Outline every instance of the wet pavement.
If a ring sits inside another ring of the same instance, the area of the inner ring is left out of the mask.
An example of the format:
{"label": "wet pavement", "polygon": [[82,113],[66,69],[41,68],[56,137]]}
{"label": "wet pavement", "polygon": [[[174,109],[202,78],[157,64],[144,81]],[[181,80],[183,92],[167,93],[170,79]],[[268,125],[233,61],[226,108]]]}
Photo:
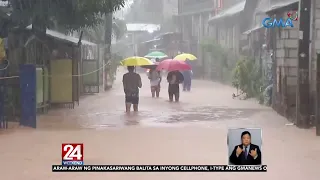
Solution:
{"label": "wet pavement", "polygon": [[[5,162],[0,165],[0,179],[17,180],[39,180],[48,179],[57,180],[73,178],[86,180],[90,178],[97,180],[113,179],[134,180],[151,179],[155,180],[200,179],[258,179],[262,180],[267,179],[279,180],[286,179],[295,180],[302,179],[315,180],[320,178],[319,163],[320,141],[313,130],[304,130],[298,129],[293,126],[285,126],[288,122],[269,108],[260,105],[253,100],[242,100],[232,99],[233,88],[217,83],[206,81],[194,80],[192,92],[181,92],[181,103],[171,103],[167,102],[166,84],[162,82],[162,90],[160,99],[150,97],[149,85],[145,74],[142,74],[144,86],[141,91],[140,104],[140,113],[124,114],[124,99],[120,78],[118,78],[112,90],[95,95],[86,96],[80,100],[80,105],[74,109],[66,109],[52,110],[46,115],[38,116],[38,130],[26,128],[16,128],[0,134],[0,162]],[[72,142],[83,142],[85,147],[84,158],[85,164],[227,164],[227,153],[226,136],[228,128],[238,128],[240,127],[261,127],[263,131],[263,163],[268,165],[268,173],[51,173],[51,165],[61,163],[61,143]]]}

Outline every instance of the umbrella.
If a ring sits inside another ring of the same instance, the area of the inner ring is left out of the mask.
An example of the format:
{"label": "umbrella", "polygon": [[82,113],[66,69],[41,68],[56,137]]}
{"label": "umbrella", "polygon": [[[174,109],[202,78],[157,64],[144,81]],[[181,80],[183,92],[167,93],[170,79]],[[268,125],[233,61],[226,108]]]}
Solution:
{"label": "umbrella", "polygon": [[177,55],[174,59],[177,60],[181,60],[185,61],[187,59],[192,61],[197,59],[197,57],[191,54],[184,53],[182,54]]}
{"label": "umbrella", "polygon": [[157,65],[157,70],[161,70],[174,71],[178,70],[179,71],[191,70],[191,66],[186,63],[183,61],[168,59],[166,60],[165,60],[159,63],[158,67]]}
{"label": "umbrella", "polygon": [[150,53],[144,56],[144,57],[149,58],[155,58],[153,59],[158,58],[160,59],[168,57],[165,53],[158,51],[154,51]]}
{"label": "umbrella", "polygon": [[134,57],[129,57],[121,61],[120,64],[123,66],[136,66],[151,65],[154,63],[148,59],[143,57],[133,56]]}
{"label": "umbrella", "polygon": [[160,63],[156,62],[155,64],[149,65],[145,65],[141,66],[142,68],[151,69],[155,69],[158,65]]}

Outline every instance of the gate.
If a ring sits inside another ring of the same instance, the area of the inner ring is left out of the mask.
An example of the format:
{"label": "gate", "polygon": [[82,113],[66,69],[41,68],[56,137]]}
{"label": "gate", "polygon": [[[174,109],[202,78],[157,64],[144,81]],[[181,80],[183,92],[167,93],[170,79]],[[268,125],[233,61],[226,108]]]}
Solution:
{"label": "gate", "polygon": [[26,64],[24,65],[20,65],[20,79],[21,99],[21,114],[20,125],[29,127],[36,128],[36,114],[37,110],[36,95],[36,66],[32,64]]}
{"label": "gate", "polygon": [[85,94],[99,93],[99,73],[99,63],[98,59],[83,59],[82,62],[82,74],[83,72],[82,81],[83,88],[82,92]]}

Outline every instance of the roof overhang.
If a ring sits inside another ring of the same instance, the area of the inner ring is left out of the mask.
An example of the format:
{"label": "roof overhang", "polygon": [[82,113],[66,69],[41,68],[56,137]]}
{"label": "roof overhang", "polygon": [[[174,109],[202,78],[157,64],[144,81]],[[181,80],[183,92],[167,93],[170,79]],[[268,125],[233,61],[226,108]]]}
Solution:
{"label": "roof overhang", "polygon": [[178,14],[177,17],[186,16],[198,14],[203,13],[213,12],[215,10],[212,8],[205,8],[207,9],[202,9],[197,11],[187,12]]}
{"label": "roof overhang", "polygon": [[298,9],[299,7],[298,8],[299,4],[299,1],[297,0],[291,0],[289,1],[280,3],[282,2],[280,2],[275,4],[271,6],[272,7],[264,11],[264,13],[269,14],[273,14],[277,12],[278,11],[282,11],[289,8],[290,9]]}
{"label": "roof overhang", "polygon": [[133,23],[130,23],[126,24],[127,31],[130,32],[152,32],[159,31],[161,26],[158,24],[147,24]]}
{"label": "roof overhang", "polygon": [[[50,37],[64,41],[66,41],[74,44],[77,45],[79,41],[79,39],[75,37],[69,36],[59,32],[47,29],[46,31],[46,35]],[[96,44],[88,41],[82,40],[81,39],[81,44],[86,45],[96,46]],[[32,29],[32,25],[30,25],[26,27],[27,30],[31,30]]]}
{"label": "roof overhang", "polygon": [[261,25],[257,26],[242,33],[245,35],[248,35],[252,33],[253,32],[254,32],[263,28],[263,27],[264,26]]}
{"label": "roof overhang", "polygon": [[214,16],[208,20],[208,24],[209,23],[211,24],[217,22],[215,21],[223,20],[225,18],[234,16],[240,13],[244,10],[246,2],[246,0],[245,0],[241,2],[221,12],[215,16]]}
{"label": "roof overhang", "polygon": [[142,44],[154,42],[160,41],[162,39],[157,38],[159,39],[154,39],[142,42],[141,41]]}

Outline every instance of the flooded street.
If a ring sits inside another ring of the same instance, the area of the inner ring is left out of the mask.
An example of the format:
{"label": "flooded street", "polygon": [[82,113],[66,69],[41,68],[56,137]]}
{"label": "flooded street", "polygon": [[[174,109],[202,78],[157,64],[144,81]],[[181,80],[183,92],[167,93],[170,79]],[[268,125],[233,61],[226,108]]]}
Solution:
{"label": "flooded street", "polygon": [[[103,92],[99,94],[86,96],[80,99],[80,106],[73,109],[62,109],[50,111],[49,114],[39,116],[38,125],[41,129],[84,129],[101,129],[113,127],[118,129],[128,125],[151,126],[171,126],[175,127],[178,126],[182,127],[186,126],[203,125],[206,127],[216,127],[220,124],[230,126],[240,127],[249,122],[251,126],[262,121],[252,120],[252,116],[257,115],[257,113],[264,113],[273,112],[270,108],[261,106],[253,101],[247,101],[235,100],[231,98],[235,90],[228,86],[213,82],[196,80],[193,87],[192,92],[181,92],[181,96],[180,103],[168,103],[167,82],[163,81],[159,100],[156,98],[151,98],[149,83],[146,74],[141,74],[143,81],[143,87],[140,93],[139,113],[132,113],[128,116],[124,111],[124,95],[122,87],[122,72],[120,71],[113,89],[107,92]],[[282,124],[285,121],[275,122]],[[231,122],[226,125],[225,121]]]}
{"label": "flooded street", "polygon": [[[232,98],[233,88],[217,83],[198,80],[193,81],[193,87],[191,92],[181,92],[181,103],[168,103],[166,82],[162,82],[162,91],[159,99],[151,98],[149,83],[145,74],[141,75],[143,79],[143,87],[140,94],[140,113],[124,114],[124,98],[121,80],[122,73],[120,73],[112,90],[94,95],[87,96],[80,100],[80,105],[74,109],[66,109],[52,110],[47,114],[38,116],[38,129],[18,128],[0,133],[0,161],[4,163],[0,165],[0,179],[13,180],[60,180],[64,179],[125,180],[168,180],[215,179],[219,180],[230,179],[280,180],[284,179],[297,180],[303,179],[314,180],[319,179],[320,145],[320,139],[315,136],[314,130],[304,130],[298,129],[294,126],[286,126],[287,120],[274,112],[271,108],[262,106],[251,100],[243,101]],[[51,173],[51,164],[61,164],[61,143],[84,143],[84,164],[227,164],[227,128],[239,128],[241,127],[261,127],[263,132],[263,143],[262,147],[263,159],[263,164],[269,165],[267,173],[171,173]],[[301,144],[305,148],[300,148]]]}

